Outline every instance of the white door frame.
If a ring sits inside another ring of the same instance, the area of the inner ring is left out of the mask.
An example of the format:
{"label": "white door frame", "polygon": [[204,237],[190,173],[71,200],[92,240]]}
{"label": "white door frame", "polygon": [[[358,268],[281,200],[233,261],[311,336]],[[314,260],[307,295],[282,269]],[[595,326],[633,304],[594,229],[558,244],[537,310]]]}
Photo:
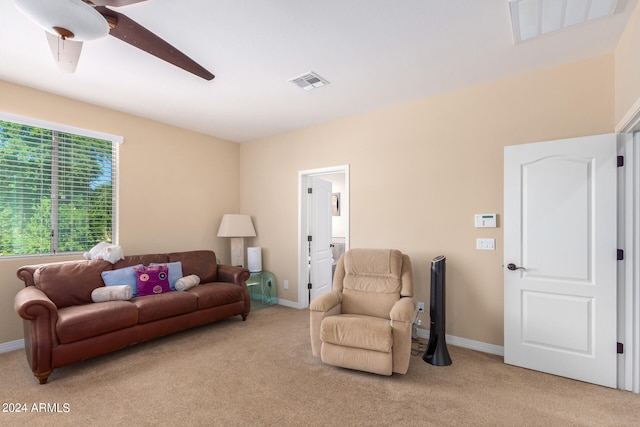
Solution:
{"label": "white door frame", "polygon": [[619,290],[619,331],[619,338],[624,344],[624,352],[619,358],[618,388],[640,394],[640,223],[638,219],[640,212],[640,146],[640,98],[633,106],[616,128],[616,132],[622,134],[620,146],[625,159],[624,169],[620,177],[624,193],[621,201],[622,221],[624,232],[620,233],[621,243],[625,251],[625,259],[621,274],[623,278],[622,284]]}
{"label": "white door frame", "polygon": [[311,176],[318,176],[337,173],[344,173],[345,179],[344,186],[344,190],[340,197],[342,202],[341,211],[341,215],[346,215],[345,236],[345,250],[349,248],[349,165],[342,165],[330,167],[299,171],[298,174],[298,299],[296,308],[302,309],[309,307],[307,283],[308,285],[308,275],[307,268],[308,260],[307,245],[308,213],[309,208],[307,190]]}

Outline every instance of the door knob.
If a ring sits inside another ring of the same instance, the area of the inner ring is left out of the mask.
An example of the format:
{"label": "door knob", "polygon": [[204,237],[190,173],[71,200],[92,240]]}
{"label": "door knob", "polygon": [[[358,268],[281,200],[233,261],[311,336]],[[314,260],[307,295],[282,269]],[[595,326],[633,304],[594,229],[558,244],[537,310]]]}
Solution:
{"label": "door knob", "polygon": [[520,269],[525,270],[527,269],[523,267],[519,267],[512,263],[510,263],[507,265],[507,269],[511,271],[514,271]]}

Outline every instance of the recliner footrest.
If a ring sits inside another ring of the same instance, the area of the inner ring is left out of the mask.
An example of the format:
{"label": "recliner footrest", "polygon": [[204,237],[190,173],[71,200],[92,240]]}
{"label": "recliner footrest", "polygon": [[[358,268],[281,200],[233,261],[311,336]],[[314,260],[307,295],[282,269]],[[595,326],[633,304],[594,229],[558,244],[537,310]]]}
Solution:
{"label": "recliner footrest", "polygon": [[322,320],[320,335],[322,342],[338,345],[386,353],[391,352],[393,344],[393,335],[389,320],[361,315],[356,315],[342,314],[344,315],[329,316]]}

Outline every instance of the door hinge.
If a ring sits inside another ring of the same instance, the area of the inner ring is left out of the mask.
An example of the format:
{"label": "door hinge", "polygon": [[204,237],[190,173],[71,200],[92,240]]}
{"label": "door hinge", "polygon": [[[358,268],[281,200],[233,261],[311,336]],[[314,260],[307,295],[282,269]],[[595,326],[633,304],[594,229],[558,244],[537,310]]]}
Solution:
{"label": "door hinge", "polygon": [[623,167],[624,165],[624,156],[617,156],[617,167]]}
{"label": "door hinge", "polygon": [[308,289],[311,290],[312,288],[312,283],[308,283]]}
{"label": "door hinge", "polygon": [[617,354],[623,354],[624,352],[624,344],[619,342],[617,342]]}
{"label": "door hinge", "polygon": [[312,236],[310,235],[307,236],[307,241],[310,242],[312,242]]}
{"label": "door hinge", "polygon": [[618,249],[617,252],[617,260],[619,261],[624,260],[624,250],[622,249]]}
{"label": "door hinge", "polygon": [[312,194],[312,189],[310,186],[307,190],[308,194]]}

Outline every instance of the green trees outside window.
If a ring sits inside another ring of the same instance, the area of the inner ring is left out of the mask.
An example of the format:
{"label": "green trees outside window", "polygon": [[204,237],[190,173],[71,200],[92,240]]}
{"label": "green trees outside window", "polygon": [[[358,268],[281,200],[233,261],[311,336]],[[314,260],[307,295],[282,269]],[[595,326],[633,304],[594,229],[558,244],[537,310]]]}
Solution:
{"label": "green trees outside window", "polygon": [[115,147],[114,141],[100,139],[0,120],[0,256],[50,254],[88,250],[99,241],[112,241],[113,236],[115,199],[114,194]]}

